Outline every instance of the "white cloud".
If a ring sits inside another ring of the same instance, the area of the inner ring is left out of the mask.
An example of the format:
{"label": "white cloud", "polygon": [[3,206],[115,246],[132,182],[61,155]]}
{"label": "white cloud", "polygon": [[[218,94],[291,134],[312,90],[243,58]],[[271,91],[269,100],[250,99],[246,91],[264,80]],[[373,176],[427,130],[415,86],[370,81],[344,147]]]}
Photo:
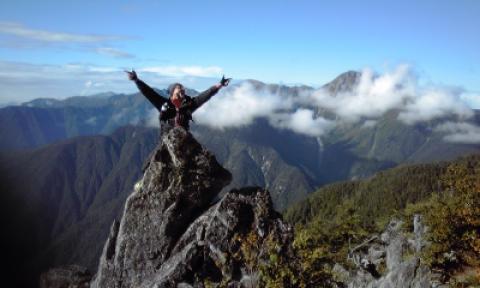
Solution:
{"label": "white cloud", "polygon": [[222,68],[215,66],[202,67],[200,66],[156,66],[152,67],[146,67],[137,70],[140,72],[149,72],[159,74],[165,76],[171,76],[175,77],[190,76],[202,77],[217,76],[221,74],[223,70]]}
{"label": "white cloud", "polygon": [[26,26],[20,23],[12,22],[4,22],[0,21],[0,35],[8,36],[1,42],[1,46],[13,49],[24,48],[30,49],[41,48],[49,48],[54,47],[64,49],[72,49],[79,50],[83,52],[91,52],[110,57],[119,58],[135,58],[135,56],[127,52],[110,46],[111,42],[131,39],[131,37],[116,35],[107,35],[91,34],[71,33],[56,31],[37,29]]}
{"label": "white cloud", "polygon": [[327,132],[334,126],[334,122],[320,117],[314,117],[314,111],[302,108],[294,110],[296,102],[300,100],[263,89],[256,88],[249,82],[244,82],[239,85],[235,86],[216,96],[199,109],[194,115],[195,122],[201,124],[220,129],[231,127],[236,127],[248,125],[258,118],[266,118],[273,126],[284,129],[288,129],[299,133],[311,136],[320,136]]}
{"label": "white cloud", "polygon": [[346,91],[334,96],[330,95],[325,89],[319,89],[312,94],[313,100],[320,106],[331,110],[341,118],[348,121],[357,121],[363,117],[379,117],[389,110],[400,107],[404,99],[415,93],[414,84],[415,79],[409,74],[408,66],[402,65],[391,72],[376,77],[371,69],[363,69],[358,86],[352,91]]}
{"label": "white cloud", "polygon": [[351,91],[342,92],[334,96],[330,95],[326,89],[319,89],[309,96],[315,104],[333,112],[341,119],[346,121],[355,122],[365,118],[374,120],[379,118],[386,112],[393,109],[400,111],[398,119],[407,124],[411,124],[421,121],[426,121],[452,115],[467,118],[473,115],[472,110],[464,100],[465,91],[442,86],[420,86],[417,77],[407,65],[400,65],[396,69],[377,76],[369,69],[363,69],[358,86]]}
{"label": "white cloud", "polygon": [[371,128],[377,125],[378,121],[376,120],[367,120],[362,124],[362,128]]}
{"label": "white cloud", "polygon": [[78,66],[82,69],[88,69],[88,71],[93,72],[108,73],[115,72],[119,72],[120,70],[120,69],[112,67],[94,66],[88,66],[86,67],[83,65]]}
{"label": "white cloud", "polygon": [[450,115],[456,115],[462,118],[468,118],[473,115],[473,111],[469,108],[467,104],[461,101],[458,92],[451,91],[446,89],[439,89],[438,88],[424,91],[418,94],[416,97],[412,97],[408,103],[404,106],[404,110],[399,115],[399,119],[408,124],[412,124],[418,122],[425,121]]}
{"label": "white cloud", "polygon": [[[464,120],[472,116],[473,112],[463,99],[465,92],[461,89],[435,85],[423,86],[419,84],[419,79],[407,65],[400,65],[396,69],[377,76],[371,69],[363,69],[358,84],[352,91],[341,91],[336,95],[330,95],[327,89],[323,88],[312,91],[305,91],[297,97],[282,97],[277,93],[256,89],[248,82],[214,98],[196,113],[197,122],[219,128],[232,127],[251,124],[254,119],[261,117],[267,118],[271,124],[277,127],[289,129],[303,134],[315,136],[323,135],[335,126],[337,122],[363,122],[362,128],[367,128],[375,126],[379,118],[392,109],[399,111],[398,119],[407,124],[454,116]],[[332,111],[336,121],[319,117],[313,112],[317,109]]]}
{"label": "white cloud", "polygon": [[77,43],[91,43],[125,39],[126,37],[122,36],[106,35],[82,34],[59,32],[37,29],[26,27],[20,23],[10,22],[0,22],[0,33],[11,35],[18,37],[39,41],[45,42],[60,43],[72,42]]}
{"label": "white cloud", "polygon": [[85,96],[91,94],[100,93],[101,90],[102,92],[104,88],[103,88],[106,84],[107,83],[100,82],[96,82],[91,80],[87,80],[84,84],[84,89],[78,94],[81,96]]}
{"label": "white cloud", "polygon": [[196,112],[194,117],[196,122],[218,128],[235,127],[251,124],[254,119],[260,117],[266,117],[281,109],[286,109],[292,106],[292,102],[287,99],[282,99],[277,95],[264,90],[257,90],[248,82],[244,82],[238,86],[233,86],[229,89],[220,93],[213,98],[203,106]]}
{"label": "white cloud", "polygon": [[134,58],[135,56],[127,52],[119,50],[115,48],[109,47],[100,47],[95,49],[95,51],[99,54],[109,56],[116,58]]}
{"label": "white cloud", "polygon": [[434,129],[439,132],[443,132],[447,134],[444,138],[445,141],[458,143],[471,144],[480,144],[480,127],[477,126],[470,123],[462,122],[458,123],[454,122],[447,122],[438,126]]}
{"label": "white cloud", "polygon": [[[0,60],[0,103],[22,102],[37,98],[45,97],[52,98],[65,98],[70,96],[95,94],[110,91],[117,93],[133,93],[139,91],[133,82],[128,80],[126,75],[123,70],[127,67],[100,66],[84,63],[73,63],[60,65],[33,64],[21,62],[4,61]],[[164,88],[174,82],[184,83],[187,87],[195,89],[204,89],[215,83],[219,80],[218,75],[214,78],[205,77],[187,76],[176,77],[172,76],[164,76],[156,73],[140,72],[143,68],[139,67],[137,71],[140,78],[153,87]]]}
{"label": "white cloud", "polygon": [[335,122],[331,120],[328,120],[322,117],[315,118],[313,110],[305,109],[299,109],[292,113],[283,113],[276,115],[272,115],[270,122],[276,127],[289,129],[301,134],[312,136],[320,136],[326,133],[335,126]]}
{"label": "white cloud", "polygon": [[480,109],[480,92],[465,92],[460,95],[462,102],[463,101],[468,104],[468,106],[474,109]]}
{"label": "white cloud", "polygon": [[[119,92],[134,91],[136,87],[126,79],[124,74],[120,69],[112,67],[111,72],[102,72],[94,71],[93,66],[84,64],[52,65],[40,65],[24,63],[4,61],[0,61],[0,95],[0,102],[10,102],[8,101],[22,102],[37,98],[64,98],[70,96],[99,93],[107,91]],[[97,83],[105,83],[105,86],[99,87]]]}

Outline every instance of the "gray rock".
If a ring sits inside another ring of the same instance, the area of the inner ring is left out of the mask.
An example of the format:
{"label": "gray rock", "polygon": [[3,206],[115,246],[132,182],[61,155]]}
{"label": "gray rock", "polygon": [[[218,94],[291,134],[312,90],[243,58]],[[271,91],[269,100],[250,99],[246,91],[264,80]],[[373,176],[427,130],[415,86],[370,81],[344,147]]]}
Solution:
{"label": "gray rock", "polygon": [[399,220],[392,220],[388,225],[386,231],[382,233],[381,238],[384,243],[386,252],[386,265],[388,270],[392,270],[401,263],[403,253],[405,248],[405,238],[401,232],[401,227],[403,222]]}
{"label": "gray rock", "polygon": [[368,249],[368,259],[374,264],[378,266],[379,264],[383,263],[386,255],[386,250],[385,252],[384,246],[375,243],[373,244]]}
{"label": "gray rock", "polygon": [[[402,230],[402,221],[394,219],[388,225],[377,241],[368,242],[368,253],[364,254],[360,251],[353,253],[357,255],[350,255],[351,259],[363,259],[359,263],[369,262],[370,266],[368,268],[361,265],[354,271],[348,271],[349,275],[345,282],[349,288],[369,287],[374,288],[436,287],[433,280],[432,273],[425,265],[421,264],[419,254],[427,244],[424,239],[424,235],[427,229],[423,224],[420,214],[414,217],[414,229],[413,238],[409,238],[406,233]],[[339,267],[336,271],[340,271]]]}
{"label": "gray rock", "polygon": [[80,266],[72,265],[63,267],[53,268],[44,273],[40,277],[40,281],[39,288],[85,288],[89,287],[90,279],[91,281],[92,276],[89,271],[85,268]]}
{"label": "gray rock", "polygon": [[415,216],[414,214],[414,236],[415,234],[414,243],[414,248],[416,253],[418,253],[428,244],[424,238],[424,236],[428,230],[426,226],[424,225],[422,221],[422,217],[420,214],[416,214]]}
{"label": "gray rock", "polygon": [[175,128],[162,137],[162,141],[153,154],[143,179],[136,184],[134,191],[127,200],[123,216],[119,225],[114,223],[102,254],[97,274],[90,287],[203,287],[203,283],[207,278],[210,283],[228,283],[229,287],[246,287],[258,280],[258,275],[242,254],[241,247],[247,237],[254,237],[257,249],[255,251],[257,264],[267,258],[268,248],[267,241],[275,241],[277,249],[288,250],[293,239],[293,230],[282,221],[280,215],[274,210],[268,190],[253,187],[230,191],[216,203],[211,203],[220,190],[231,181],[231,175],[217,163],[214,156],[207,151],[187,132],[181,128]]}

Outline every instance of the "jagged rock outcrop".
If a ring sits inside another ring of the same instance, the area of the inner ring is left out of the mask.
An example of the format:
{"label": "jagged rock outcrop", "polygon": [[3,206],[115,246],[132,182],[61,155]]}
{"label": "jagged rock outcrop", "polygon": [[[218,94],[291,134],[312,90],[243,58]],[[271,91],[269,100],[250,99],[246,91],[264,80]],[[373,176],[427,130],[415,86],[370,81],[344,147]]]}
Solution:
{"label": "jagged rock outcrop", "polygon": [[[215,203],[211,203],[220,191],[231,179],[230,173],[219,165],[212,154],[204,149],[190,134],[181,128],[175,128],[165,135],[153,154],[144,176],[135,187],[134,191],[127,200],[122,220],[113,224],[102,254],[96,277],[92,282],[91,287],[203,287],[207,282],[211,284],[220,283],[229,287],[247,287],[259,279],[256,271],[252,268],[268,256],[269,243],[275,243],[275,249],[288,249],[294,233],[289,226],[283,223],[279,214],[275,212],[268,192],[259,188],[247,188],[231,191]],[[248,251],[248,239],[255,239],[253,251]]]}
{"label": "jagged rock outcrop", "polygon": [[349,259],[358,267],[353,271],[348,271],[337,264],[334,268],[334,272],[342,282],[343,282],[350,288],[393,288],[414,287],[418,288],[435,287],[443,287],[440,283],[439,276],[434,273],[426,266],[421,263],[420,254],[423,248],[428,244],[425,239],[425,234],[427,229],[422,222],[420,215],[415,215],[413,224],[414,230],[410,235],[401,229],[404,223],[399,220],[392,220],[382,234],[371,238],[363,244],[353,248],[349,254]]}
{"label": "jagged rock outcrop", "polygon": [[69,265],[69,266],[54,268],[51,269],[41,275],[39,287],[42,288],[66,288],[64,287],[73,288],[88,288],[90,285],[90,281],[92,277],[91,273],[85,268],[77,265]]}

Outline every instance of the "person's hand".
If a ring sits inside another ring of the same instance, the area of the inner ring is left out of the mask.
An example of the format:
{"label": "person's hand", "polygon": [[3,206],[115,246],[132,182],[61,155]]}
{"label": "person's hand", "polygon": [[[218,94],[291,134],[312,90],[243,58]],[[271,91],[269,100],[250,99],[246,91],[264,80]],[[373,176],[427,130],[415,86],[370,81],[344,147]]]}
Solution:
{"label": "person's hand", "polygon": [[134,81],[138,80],[136,72],[132,69],[132,71],[128,71],[126,70],[123,72],[127,73],[129,80]]}
{"label": "person's hand", "polygon": [[220,82],[221,86],[225,87],[228,86],[229,83],[232,78],[225,78],[225,76],[223,75],[221,80]]}

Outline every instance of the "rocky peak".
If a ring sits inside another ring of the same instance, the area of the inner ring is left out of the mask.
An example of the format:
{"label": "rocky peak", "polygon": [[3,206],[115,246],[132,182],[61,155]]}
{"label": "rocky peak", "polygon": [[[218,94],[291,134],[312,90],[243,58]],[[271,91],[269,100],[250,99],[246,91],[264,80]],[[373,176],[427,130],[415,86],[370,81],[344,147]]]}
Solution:
{"label": "rocky peak", "polygon": [[293,233],[292,229],[282,222],[280,215],[274,211],[269,193],[263,189],[254,187],[235,190],[225,194],[218,202],[212,203],[222,188],[230,182],[231,174],[218,164],[214,156],[200,145],[190,134],[181,128],[175,128],[165,135],[151,157],[149,165],[142,178],[135,186],[134,192],[127,199],[122,220],[113,224],[109,237],[104,247],[96,277],[92,282],[92,287],[176,287],[180,285],[184,287],[203,287],[206,280],[210,283],[227,283],[232,287],[239,287],[258,280],[258,274],[253,267],[251,255],[245,250],[246,239],[255,239],[255,263],[267,258],[268,250],[267,243],[275,242],[277,249],[288,249]]}
{"label": "rocky peak", "polygon": [[348,71],[343,73],[338,76],[333,80],[325,85],[324,84],[324,88],[328,90],[330,94],[334,96],[340,93],[349,92],[353,90],[358,84],[359,80],[360,82],[361,73],[356,71]]}

